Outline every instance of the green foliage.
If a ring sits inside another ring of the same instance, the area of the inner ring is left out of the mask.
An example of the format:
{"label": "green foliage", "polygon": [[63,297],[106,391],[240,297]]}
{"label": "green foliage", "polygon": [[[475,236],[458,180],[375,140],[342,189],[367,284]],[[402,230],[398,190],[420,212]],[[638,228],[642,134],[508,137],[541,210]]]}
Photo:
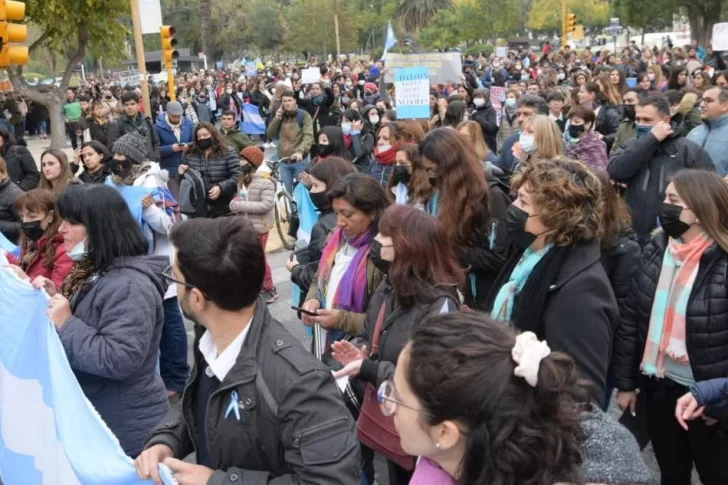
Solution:
{"label": "green foliage", "polygon": [[[543,32],[560,32],[561,28],[561,0],[534,0],[529,11],[528,16],[527,27],[533,30]],[[600,27],[608,24],[612,11],[612,4],[602,0],[597,0],[593,2],[588,2],[576,0],[567,0],[567,7],[568,11],[575,14],[577,18],[577,23],[589,28],[592,27]]]}
{"label": "green foliage", "polygon": [[438,12],[450,10],[454,9],[454,4],[452,0],[397,0],[397,14],[401,20],[404,27],[407,32],[414,33],[428,26]]}
{"label": "green foliage", "polygon": [[631,0],[615,0],[614,5],[615,14],[619,16],[622,24],[639,28],[647,32],[658,30],[668,27],[672,24],[673,13],[676,13],[678,8],[675,0],[653,0],[649,2]]}
{"label": "green foliage", "polygon": [[487,43],[489,44],[473,44],[466,50],[465,54],[471,54],[476,55],[482,52],[487,56],[493,53],[495,48],[493,44]]}

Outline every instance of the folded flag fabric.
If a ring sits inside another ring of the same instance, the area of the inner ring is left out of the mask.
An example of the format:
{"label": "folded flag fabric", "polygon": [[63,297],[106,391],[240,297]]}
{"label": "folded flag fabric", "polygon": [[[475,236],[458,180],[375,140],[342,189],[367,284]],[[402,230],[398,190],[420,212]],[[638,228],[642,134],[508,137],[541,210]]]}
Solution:
{"label": "folded flag fabric", "polygon": [[0,231],[0,251],[5,251],[14,255],[16,258],[19,257],[20,251],[20,247],[15,245],[15,244],[8,240],[6,236]]}
{"label": "folded flag fabric", "polygon": [[4,266],[6,258],[0,254],[0,476],[4,485],[147,485],[154,482],[139,479],[131,459],[125,455],[117,440],[85,397],[67,361],[65,352],[54,328],[46,314],[49,299],[42,291],[34,289]]}
{"label": "folded flag fabric", "polygon": [[243,104],[243,113],[242,132],[251,135],[261,135],[265,134],[266,130],[265,122],[260,113],[259,107],[248,103]]}

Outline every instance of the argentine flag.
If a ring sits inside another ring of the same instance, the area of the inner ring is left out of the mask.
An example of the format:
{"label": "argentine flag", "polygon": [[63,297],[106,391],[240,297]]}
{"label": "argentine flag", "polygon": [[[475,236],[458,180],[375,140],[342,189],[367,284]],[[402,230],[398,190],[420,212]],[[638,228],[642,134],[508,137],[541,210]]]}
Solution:
{"label": "argentine flag", "polygon": [[391,22],[390,20],[387,27],[385,43],[384,49],[382,57],[382,60],[386,60],[386,56],[388,51],[397,44],[397,40],[394,33]]}
{"label": "argentine flag", "polygon": [[67,361],[65,352],[54,327],[47,316],[48,298],[43,291],[33,289],[28,282],[22,281],[8,269],[3,267],[8,261],[0,250],[0,476],[4,485],[147,485],[154,482],[139,479],[131,459],[125,455],[116,439],[85,397]]}
{"label": "argentine flag", "polygon": [[265,134],[266,128],[265,122],[261,116],[258,106],[247,103],[243,104],[243,114],[244,116],[242,124],[243,125],[241,131],[246,134],[251,135],[261,135]]}

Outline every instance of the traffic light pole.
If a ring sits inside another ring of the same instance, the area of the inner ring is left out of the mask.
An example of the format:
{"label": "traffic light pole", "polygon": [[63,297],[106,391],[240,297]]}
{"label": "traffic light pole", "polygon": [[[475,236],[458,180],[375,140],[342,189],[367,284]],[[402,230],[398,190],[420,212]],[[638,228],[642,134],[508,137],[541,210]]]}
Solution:
{"label": "traffic light pole", "polygon": [[562,29],[561,44],[561,48],[564,49],[567,44],[567,0],[561,0],[561,9]]}
{"label": "traffic light pole", "polygon": [[145,56],[143,44],[143,37],[141,29],[141,21],[138,0],[130,0],[132,19],[132,23],[134,34],[137,62],[141,78],[141,87],[145,113],[146,116],[151,118],[152,116],[149,90],[145,60]]}

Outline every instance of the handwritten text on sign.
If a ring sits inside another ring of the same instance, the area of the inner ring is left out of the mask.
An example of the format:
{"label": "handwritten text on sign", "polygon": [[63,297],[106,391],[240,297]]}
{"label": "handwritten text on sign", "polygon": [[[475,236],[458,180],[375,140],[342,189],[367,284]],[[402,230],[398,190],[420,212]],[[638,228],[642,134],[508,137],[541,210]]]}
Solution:
{"label": "handwritten text on sign", "polygon": [[[410,54],[398,54],[389,52],[387,55],[386,66],[389,71],[405,68],[416,67],[427,67],[430,78],[430,82],[434,84],[455,83],[461,83],[462,65],[461,57],[459,53],[432,53]],[[385,82],[392,82],[391,74],[385,75]]]}
{"label": "handwritten text on sign", "polygon": [[399,119],[422,118],[429,119],[429,69],[426,67],[413,67],[409,68],[395,69],[395,94],[397,111],[397,115]]}

